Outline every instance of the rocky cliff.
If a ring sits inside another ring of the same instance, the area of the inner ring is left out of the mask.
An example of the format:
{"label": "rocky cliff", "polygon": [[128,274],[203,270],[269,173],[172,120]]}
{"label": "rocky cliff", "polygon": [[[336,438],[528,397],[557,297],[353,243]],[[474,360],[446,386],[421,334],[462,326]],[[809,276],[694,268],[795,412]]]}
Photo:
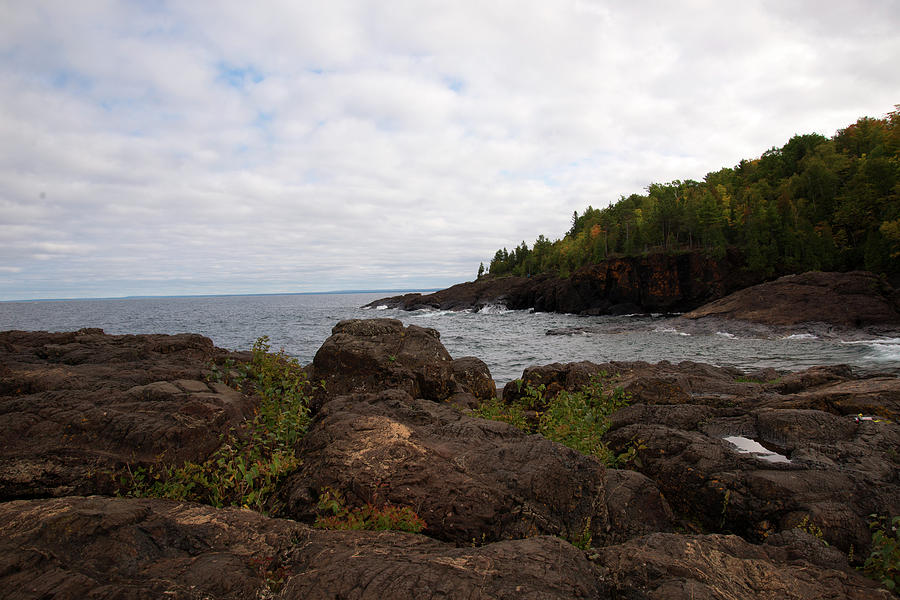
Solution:
{"label": "rocky cliff", "polygon": [[378,300],[369,305],[404,309],[433,308],[445,310],[479,309],[486,305],[500,304],[512,309],[533,309],[537,311],[582,314],[621,314],[637,312],[680,312],[689,310],[742,288],[762,281],[761,277],[741,269],[742,259],[734,253],[722,259],[715,259],[699,252],[659,253],[634,257],[618,257],[579,269],[569,279],[544,274],[525,279],[521,277],[487,278],[461,284],[429,295],[411,294]]}

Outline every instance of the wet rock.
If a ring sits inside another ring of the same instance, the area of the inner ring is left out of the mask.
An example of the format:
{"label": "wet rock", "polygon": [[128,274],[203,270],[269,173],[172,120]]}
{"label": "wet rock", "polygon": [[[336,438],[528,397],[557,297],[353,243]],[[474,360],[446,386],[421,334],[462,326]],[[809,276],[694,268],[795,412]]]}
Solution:
{"label": "wet rock", "polygon": [[674,531],[675,521],[671,508],[653,481],[641,473],[625,469],[609,469],[607,475],[606,494],[610,525],[610,533],[607,537],[608,542],[620,542],[649,533]]}
{"label": "wet rock", "polygon": [[114,336],[93,329],[67,333],[25,332],[1,332],[0,339],[0,431],[4,431],[4,443],[0,449],[0,499],[103,493],[111,493],[115,487],[111,473],[126,462],[202,460],[220,444],[219,436],[238,424],[252,411],[254,400],[222,384],[207,384],[204,369],[207,361],[227,355],[226,351],[215,348],[209,339],[193,334],[170,335]]}
{"label": "wet rock", "polygon": [[558,535],[575,540],[587,532],[600,541],[607,533],[608,522],[605,495],[605,468],[599,462],[537,435],[527,435],[507,424],[466,416],[451,406],[413,398],[398,389],[375,395],[358,395],[335,398],[323,407],[302,443],[303,466],[285,483],[286,515],[311,522],[320,490],[330,487],[343,493],[349,505],[385,502],[410,506],[426,521],[428,535],[461,545],[544,534]]}
{"label": "wet rock", "polygon": [[455,393],[465,392],[482,399],[492,398],[495,393],[495,386],[486,365],[478,359],[467,358],[454,361],[441,343],[439,333],[435,330],[412,325],[405,327],[399,320],[389,319],[343,320],[333,328],[332,334],[319,349],[309,370],[311,379],[324,381],[328,397],[349,393],[364,393],[390,389],[401,389],[413,396],[438,401],[445,400]]}
{"label": "wet rock", "polygon": [[385,598],[600,598],[600,590],[592,566],[580,551],[558,538],[542,537],[497,543],[477,548],[456,548],[420,535],[393,532],[333,531],[316,530],[292,521],[267,518],[248,510],[224,509],[169,501],[90,497],[7,502],[0,505],[0,598],[31,599],[133,598],[218,599],[275,598],[293,599],[340,598],[378,599]]}
{"label": "wet rock", "polygon": [[727,598],[775,598],[789,600],[847,599],[860,600],[890,599],[892,594],[855,572],[825,568],[806,561],[782,547],[753,545],[736,536],[710,535],[681,535],[658,533],[628,541],[624,544],[598,549],[594,559],[609,598],[646,598],[672,600],[709,600]]}

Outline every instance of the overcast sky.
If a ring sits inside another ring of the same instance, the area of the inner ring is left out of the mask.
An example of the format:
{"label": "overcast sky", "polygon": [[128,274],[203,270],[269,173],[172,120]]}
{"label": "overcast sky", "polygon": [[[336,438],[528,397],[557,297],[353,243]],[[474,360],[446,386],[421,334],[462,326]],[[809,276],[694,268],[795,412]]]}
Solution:
{"label": "overcast sky", "polygon": [[881,117],[900,102],[900,5],[894,0],[626,2],[593,0],[479,1],[207,1],[0,0],[0,299],[225,293],[250,293],[441,287],[469,279],[501,247],[533,242],[540,233],[555,240],[569,228],[572,211],[606,205],[656,182],[695,178],[784,144],[795,133],[833,134],[862,116]]}

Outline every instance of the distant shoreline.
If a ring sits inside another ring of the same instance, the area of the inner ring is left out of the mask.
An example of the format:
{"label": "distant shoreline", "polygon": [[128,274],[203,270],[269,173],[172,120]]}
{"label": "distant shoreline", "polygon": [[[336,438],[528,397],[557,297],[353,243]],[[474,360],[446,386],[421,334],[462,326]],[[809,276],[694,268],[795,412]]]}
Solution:
{"label": "distant shoreline", "polygon": [[255,293],[209,294],[153,295],[127,296],[95,297],[61,298],[40,298],[32,299],[0,300],[0,303],[54,302],[65,301],[87,301],[110,300],[191,298],[241,297],[288,296],[332,295],[378,293],[392,294],[418,292],[436,292],[443,288],[427,288],[401,289],[379,289],[347,290],[312,292],[289,292]]}

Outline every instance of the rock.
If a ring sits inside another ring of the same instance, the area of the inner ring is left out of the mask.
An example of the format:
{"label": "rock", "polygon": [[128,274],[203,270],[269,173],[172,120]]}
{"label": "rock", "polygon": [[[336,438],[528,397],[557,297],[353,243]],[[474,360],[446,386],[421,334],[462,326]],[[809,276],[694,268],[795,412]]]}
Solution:
{"label": "rock", "polygon": [[31,599],[131,598],[220,599],[269,598],[297,599],[356,598],[362,600],[388,598],[600,598],[600,589],[592,567],[582,552],[558,538],[540,537],[496,543],[476,548],[456,548],[420,535],[386,532],[316,530],[292,521],[267,518],[248,510],[226,509],[161,500],[78,497],[0,503],[0,598]]}
{"label": "rock", "polygon": [[855,271],[847,273],[810,272],[799,275],[788,275],[775,281],[752,286],[705,305],[684,315],[688,319],[714,318],[734,319],[781,327],[790,327],[805,323],[819,322],[843,329],[878,328],[900,328],[900,307],[897,303],[895,292],[886,281],[869,272]]}
{"label": "rock", "polygon": [[352,507],[381,502],[410,506],[427,522],[426,534],[462,545],[545,534],[558,535],[574,541],[588,531],[597,541],[606,537],[608,524],[605,494],[605,468],[599,462],[537,435],[527,435],[504,423],[465,416],[451,406],[413,398],[398,389],[377,394],[344,396],[331,400],[321,409],[300,446],[304,464],[285,484],[286,515],[309,523],[313,519],[319,492],[328,486],[341,492]]}
{"label": "rock", "polygon": [[176,462],[205,459],[220,443],[220,436],[240,423],[252,410],[256,401],[222,384],[207,384],[203,365],[227,354],[202,336],[188,334],[172,335],[114,336],[93,329],[70,333],[22,332],[1,332],[0,337],[0,429],[4,434],[4,443],[0,449],[0,500],[47,496],[114,492],[113,472],[125,463]]}
{"label": "rock", "polygon": [[332,334],[319,349],[309,370],[310,378],[315,381],[323,380],[329,397],[343,394],[375,392],[388,389],[401,389],[413,396],[438,401],[446,400],[454,394],[464,392],[481,399],[489,399],[495,395],[496,389],[487,366],[477,358],[462,358],[454,361],[441,343],[438,331],[411,325],[405,328],[399,320],[389,319],[343,320],[333,328]]}
{"label": "rock", "polygon": [[570,278],[562,278],[548,274],[540,274],[529,277],[483,277],[473,282],[462,283],[432,294],[410,294],[377,300],[367,305],[414,310],[425,308],[448,310],[479,310],[485,306],[499,304],[511,309],[533,309],[537,311],[583,314],[623,314],[649,312],[679,312],[696,308],[702,304],[761,281],[760,276],[743,269],[743,259],[733,252],[718,260],[699,252],[659,253],[629,257],[616,257],[578,269]]}
{"label": "rock", "polygon": [[886,600],[892,597],[890,592],[878,589],[877,584],[852,571],[825,568],[801,559],[784,547],[752,545],[736,536],[710,535],[683,535],[657,533],[628,541],[624,544],[597,549],[594,559],[609,598],[646,598],[672,600],[709,600],[725,598],[777,598],[781,600],[817,600],[821,599]]}
{"label": "rock", "polygon": [[610,533],[606,540],[613,542],[620,542],[649,533],[674,531],[675,522],[672,510],[653,481],[641,473],[625,469],[608,469],[607,474],[606,495],[610,526]]}

